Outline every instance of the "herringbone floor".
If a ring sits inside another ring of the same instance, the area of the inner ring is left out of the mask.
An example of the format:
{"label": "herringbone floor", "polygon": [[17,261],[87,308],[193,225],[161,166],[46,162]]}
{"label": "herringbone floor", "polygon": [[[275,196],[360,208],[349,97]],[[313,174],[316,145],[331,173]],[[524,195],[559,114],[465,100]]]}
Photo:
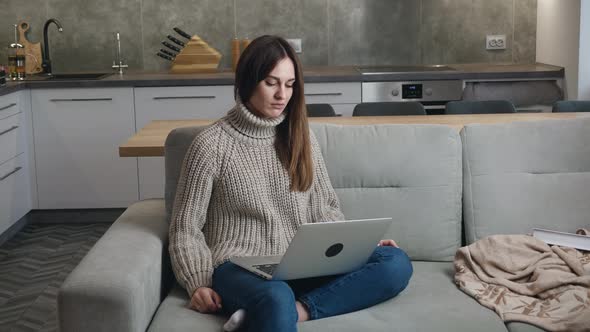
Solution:
{"label": "herringbone floor", "polygon": [[93,224],[30,224],[0,247],[0,331],[57,331],[56,301],[58,289],[67,276],[109,227],[110,223],[97,223]]}

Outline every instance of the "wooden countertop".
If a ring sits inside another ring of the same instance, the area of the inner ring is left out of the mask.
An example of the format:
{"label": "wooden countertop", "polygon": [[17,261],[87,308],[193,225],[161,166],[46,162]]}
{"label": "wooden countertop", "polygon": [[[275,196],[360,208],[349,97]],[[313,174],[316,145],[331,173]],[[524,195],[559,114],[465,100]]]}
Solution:
{"label": "wooden countertop", "polygon": [[[482,124],[505,123],[519,121],[529,121],[555,119],[570,119],[586,117],[590,117],[590,113],[517,113],[515,114],[486,114],[464,115],[437,115],[415,116],[388,116],[366,117],[344,117],[310,118],[310,122],[319,122],[346,125],[389,124],[437,124],[450,126],[459,131],[467,124],[482,123]],[[119,147],[119,157],[143,157],[164,156],[164,144],[167,136],[174,128],[207,125],[216,120],[189,120],[161,120],[153,121],[143,128]]]}

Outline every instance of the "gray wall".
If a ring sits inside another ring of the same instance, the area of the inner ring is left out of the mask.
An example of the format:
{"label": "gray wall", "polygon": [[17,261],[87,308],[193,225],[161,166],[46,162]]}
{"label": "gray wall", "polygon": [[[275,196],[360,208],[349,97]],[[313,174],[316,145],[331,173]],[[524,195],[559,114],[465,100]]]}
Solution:
{"label": "gray wall", "polygon": [[[300,56],[304,65],[386,65],[491,62],[531,63],[535,61],[537,0],[168,0],[0,0],[0,41],[4,46],[12,42],[12,25],[18,20],[27,20],[32,26],[27,38],[33,42],[41,41],[44,20],[53,17],[63,22],[64,32],[59,34],[55,26],[51,26],[49,35],[54,72],[73,71],[105,71],[110,69],[114,55],[114,31],[121,31],[124,57],[132,69],[153,71],[167,69],[170,64],[154,55],[167,34],[174,34],[172,28],[177,25],[190,33],[197,34],[223,54],[221,67],[229,67],[231,62],[230,43],[236,30],[239,37],[253,38],[262,34],[278,34],[290,38],[302,38],[304,51]],[[507,34],[507,50],[485,51],[485,34]],[[6,47],[0,49],[0,63],[6,63]]]}

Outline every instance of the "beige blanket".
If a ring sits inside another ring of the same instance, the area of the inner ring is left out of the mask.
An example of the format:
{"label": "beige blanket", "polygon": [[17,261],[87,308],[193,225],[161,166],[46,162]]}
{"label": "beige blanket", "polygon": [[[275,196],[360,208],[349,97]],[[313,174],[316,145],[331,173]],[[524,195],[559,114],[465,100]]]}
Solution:
{"label": "beige blanket", "polygon": [[570,248],[548,245],[537,239],[527,235],[495,235],[480,240],[468,246],[460,248],[455,257],[455,281],[461,290],[472,296],[481,304],[495,311],[505,322],[512,321],[526,322],[550,331],[590,331],[590,252],[583,252]]}

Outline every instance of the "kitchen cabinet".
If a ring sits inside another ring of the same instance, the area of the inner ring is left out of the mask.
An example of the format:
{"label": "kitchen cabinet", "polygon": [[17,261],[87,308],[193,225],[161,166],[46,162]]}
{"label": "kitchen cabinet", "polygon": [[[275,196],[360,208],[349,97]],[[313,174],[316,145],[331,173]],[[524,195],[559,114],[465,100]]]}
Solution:
{"label": "kitchen cabinet", "polygon": [[26,144],[24,140],[23,127],[25,124],[24,114],[20,108],[18,94],[14,93],[13,95],[3,96],[7,98],[0,99],[0,112],[0,163],[3,163],[11,159],[24,152]]}
{"label": "kitchen cabinet", "polygon": [[344,116],[352,116],[354,107],[361,102],[361,82],[337,82],[335,83],[305,83],[305,95],[306,103],[310,104],[321,103],[331,104],[337,114]]}
{"label": "kitchen cabinet", "polygon": [[4,232],[32,209],[35,201],[34,180],[31,169],[33,163],[31,157],[32,146],[30,108],[28,97],[28,91],[20,91],[0,97],[0,233]]}
{"label": "kitchen cabinet", "polygon": [[117,147],[135,133],[133,88],[76,88],[74,89],[40,89],[31,91],[38,198],[38,208],[43,209],[95,208],[116,208],[125,207],[138,200],[137,158],[119,158]]}
{"label": "kitchen cabinet", "polygon": [[[234,106],[233,86],[188,86],[183,87],[155,87],[135,88],[136,127],[138,130],[154,120],[205,119],[216,119],[225,115],[230,108]],[[165,176],[164,157],[143,157],[138,159],[139,185],[139,199],[158,198],[164,197]]]}
{"label": "kitchen cabinet", "polygon": [[541,112],[548,113],[552,112],[552,107],[553,103],[563,98],[563,91],[565,91],[562,79],[540,78],[530,79],[522,76],[522,78],[504,79],[471,79],[463,81],[465,89],[463,92],[463,100],[488,100],[492,99],[503,100],[508,100],[514,104],[517,112],[527,113],[528,112],[537,113]]}

